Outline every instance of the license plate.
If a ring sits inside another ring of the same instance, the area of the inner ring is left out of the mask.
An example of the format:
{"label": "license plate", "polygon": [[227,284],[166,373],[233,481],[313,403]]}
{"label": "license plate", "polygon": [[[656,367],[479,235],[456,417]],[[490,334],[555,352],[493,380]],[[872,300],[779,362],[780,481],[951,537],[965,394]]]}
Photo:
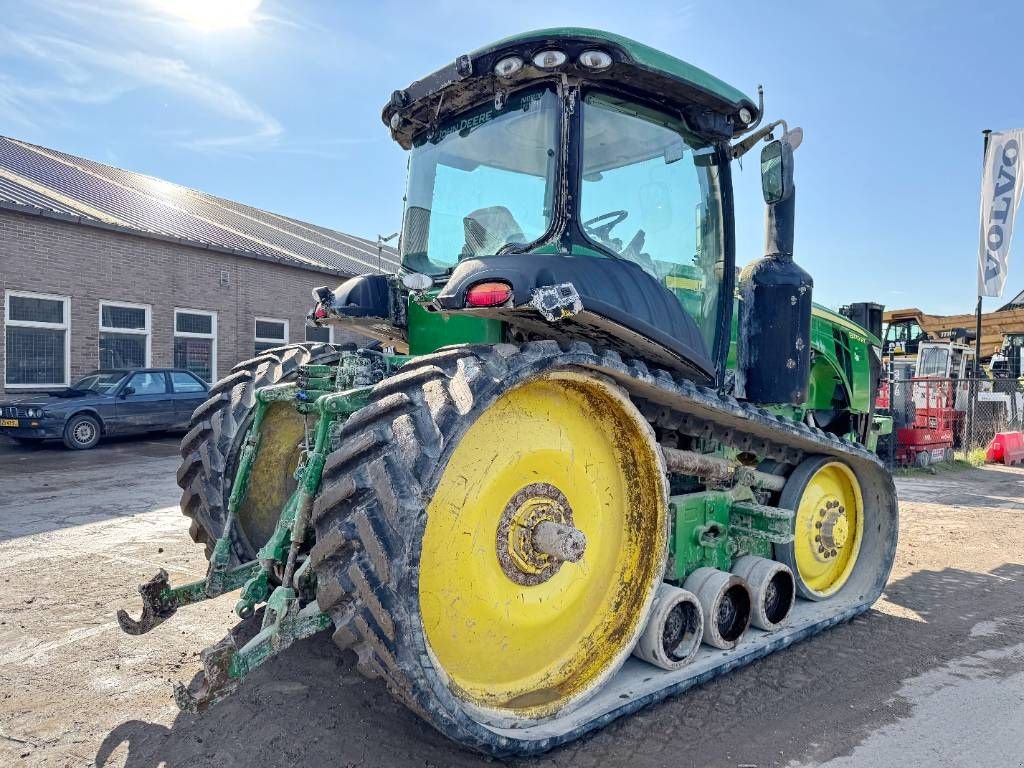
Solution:
{"label": "license plate", "polygon": [[19,419],[0,419],[0,427],[11,427],[15,428],[19,427]]}
{"label": "license plate", "polygon": [[933,459],[940,461],[944,459],[945,455],[945,449],[939,448],[935,448],[931,450]]}

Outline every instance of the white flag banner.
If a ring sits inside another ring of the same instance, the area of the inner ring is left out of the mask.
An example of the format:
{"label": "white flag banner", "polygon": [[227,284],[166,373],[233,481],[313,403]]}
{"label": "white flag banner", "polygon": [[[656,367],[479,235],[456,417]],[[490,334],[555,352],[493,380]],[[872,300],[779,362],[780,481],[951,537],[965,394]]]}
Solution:
{"label": "white flag banner", "polygon": [[1002,294],[1008,271],[1008,260],[1014,221],[1024,188],[1024,174],[1021,162],[1021,151],[1024,146],[1024,129],[1010,132],[990,134],[984,163],[981,192],[980,239],[978,281],[978,296],[998,297]]}

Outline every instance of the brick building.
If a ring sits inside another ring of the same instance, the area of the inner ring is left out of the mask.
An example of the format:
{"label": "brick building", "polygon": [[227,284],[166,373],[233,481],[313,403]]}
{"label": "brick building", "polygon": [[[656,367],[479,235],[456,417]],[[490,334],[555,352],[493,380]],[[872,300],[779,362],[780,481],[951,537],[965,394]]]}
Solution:
{"label": "brick building", "polygon": [[210,381],[225,375],[235,363],[271,346],[302,340],[342,341],[331,330],[308,327],[304,317],[311,304],[310,289],[323,284],[334,285],[352,274],[396,269],[392,250],[379,257],[376,243],[152,178],[0,136],[0,290],[3,294],[0,347],[3,369],[0,392],[63,387],[93,369],[143,365],[187,367]]}

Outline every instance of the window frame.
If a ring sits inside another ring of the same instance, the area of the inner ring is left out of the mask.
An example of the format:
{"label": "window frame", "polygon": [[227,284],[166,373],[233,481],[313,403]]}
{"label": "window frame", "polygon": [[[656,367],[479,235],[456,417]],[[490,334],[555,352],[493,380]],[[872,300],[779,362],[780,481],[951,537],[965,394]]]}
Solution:
{"label": "window frame", "polygon": [[[304,329],[303,338],[304,343],[323,343],[334,344],[335,342],[334,324],[329,324],[322,326],[315,326],[307,322],[303,326]],[[329,338],[327,342],[320,342],[317,340],[310,340],[306,332],[311,328],[326,328],[329,332]]]}
{"label": "window frame", "polygon": [[[217,310],[206,310],[183,307],[175,307],[173,311],[172,336],[172,356],[173,354],[173,341],[177,338],[188,338],[207,339],[211,341],[211,379],[207,384],[211,385],[218,380],[217,361],[218,331]],[[181,332],[177,330],[177,319],[180,314],[190,314],[207,316],[211,318],[211,333]]]}
{"label": "window frame", "polygon": [[[149,368],[152,364],[152,314],[151,305],[111,300],[99,300],[98,305],[98,324],[99,334],[108,333],[116,333],[140,335],[146,336],[144,365],[140,367]],[[109,327],[103,325],[103,310],[105,306],[120,307],[131,309],[142,309],[145,313],[145,330]],[[99,338],[97,338],[97,358],[98,368],[102,370],[99,348]]]}
{"label": "window frame", "polygon": [[[5,335],[3,369],[4,390],[36,390],[56,386],[70,387],[70,373],[71,327],[70,304],[70,296],[10,289],[5,291],[4,308],[4,325]],[[6,331],[7,327],[18,327],[37,328],[49,330],[61,330],[64,334],[64,380],[59,382],[35,383],[9,383],[8,378],[8,346],[6,342]],[[64,321],[60,324],[42,321],[10,320],[10,297],[62,301]]]}
{"label": "window frame", "polygon": [[[289,320],[282,318],[277,318],[262,316],[255,316],[253,322],[254,339],[253,346],[254,356],[264,353],[256,350],[256,344],[273,344],[274,347],[285,345],[289,343],[290,335]],[[261,322],[283,324],[283,338],[279,339],[274,339],[266,337],[261,337],[256,335],[257,324]]]}

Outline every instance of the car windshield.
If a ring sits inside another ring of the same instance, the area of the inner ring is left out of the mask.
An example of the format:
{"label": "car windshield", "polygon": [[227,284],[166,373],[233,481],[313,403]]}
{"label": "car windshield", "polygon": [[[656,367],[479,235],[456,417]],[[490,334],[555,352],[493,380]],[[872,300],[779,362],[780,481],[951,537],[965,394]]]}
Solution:
{"label": "car windshield", "polygon": [[72,385],[71,389],[82,391],[91,391],[99,393],[111,393],[125,377],[127,372],[119,371],[108,372],[98,371],[89,374]]}
{"label": "car windshield", "polygon": [[415,146],[410,156],[408,187],[400,251],[405,269],[431,275],[444,275],[461,259],[492,255],[510,247],[528,245],[542,236],[549,228],[553,208],[560,109],[558,99],[550,89],[531,90],[512,95],[499,110],[492,104],[458,117]]}

